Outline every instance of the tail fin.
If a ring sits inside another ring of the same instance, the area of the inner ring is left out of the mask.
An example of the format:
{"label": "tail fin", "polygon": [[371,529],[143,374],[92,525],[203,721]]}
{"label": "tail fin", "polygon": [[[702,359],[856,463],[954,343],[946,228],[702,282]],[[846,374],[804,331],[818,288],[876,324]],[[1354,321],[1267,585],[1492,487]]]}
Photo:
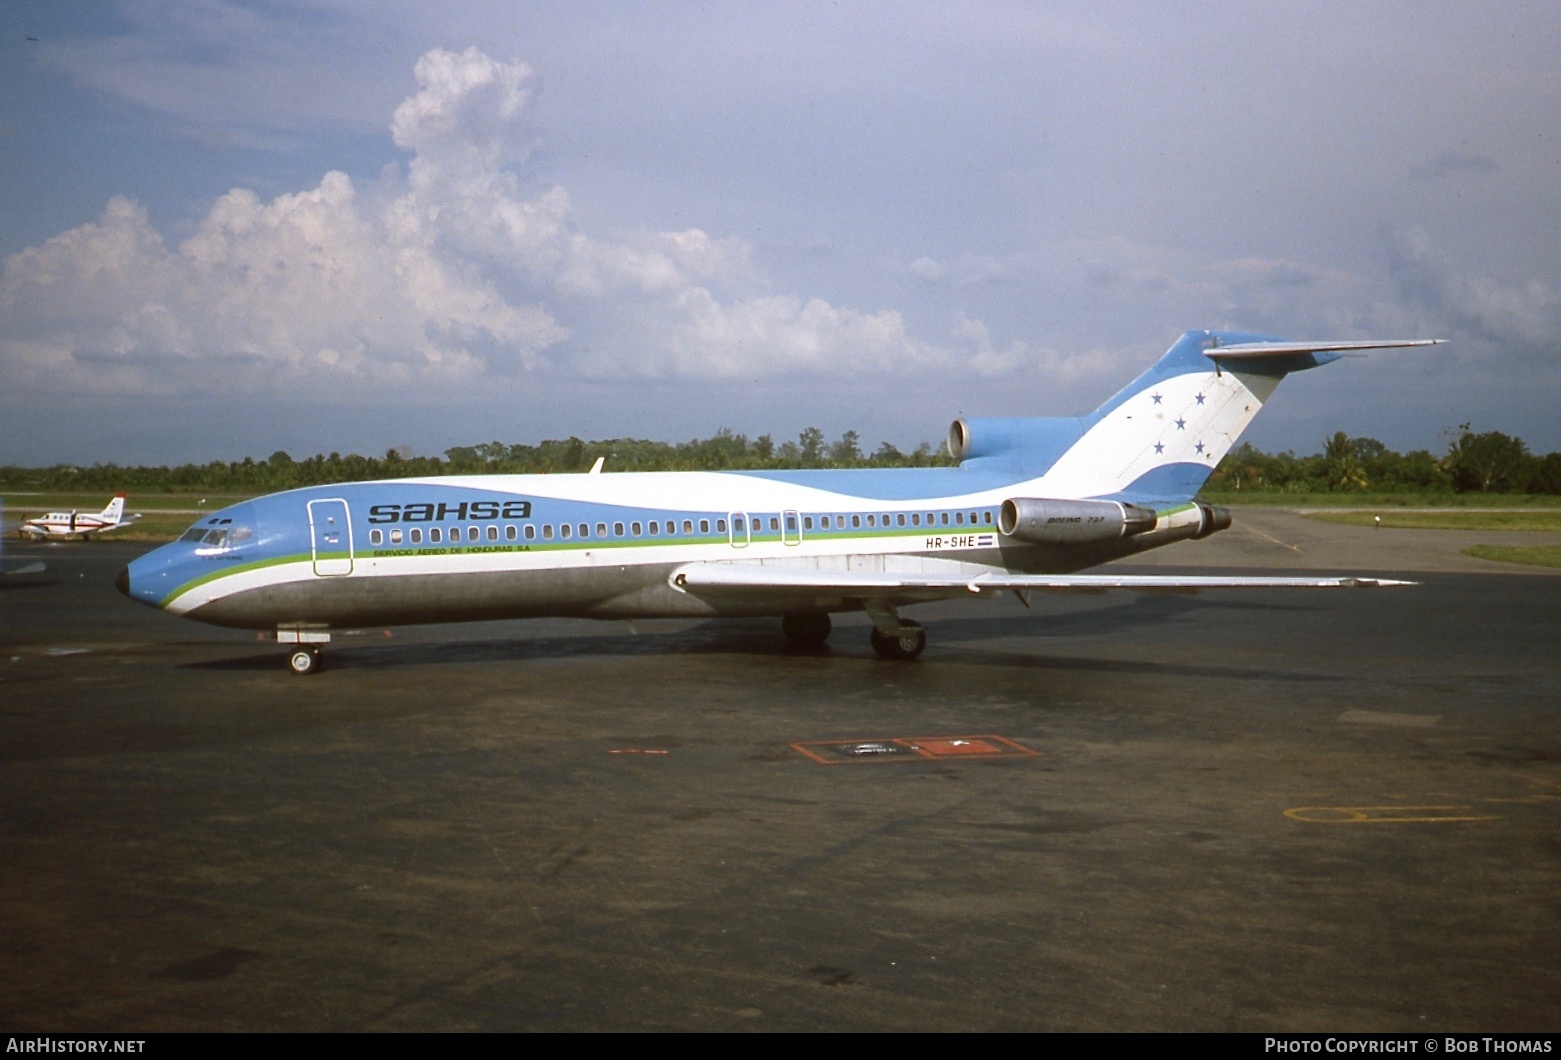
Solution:
{"label": "tail fin", "polygon": [[126,501],[126,493],[116,493],[99,517],[112,524],[117,524],[121,521]]}
{"label": "tail fin", "polygon": [[[1013,463],[1040,476],[1039,488],[1050,498],[1110,497],[1143,502],[1182,502],[1191,500],[1226,453],[1232,448],[1285,375],[1335,361],[1347,351],[1434,344],[1442,340],[1367,342],[1292,342],[1259,335],[1233,332],[1189,331],[1152,366],[1087,417],[978,422],[1005,425],[1005,436],[1013,440]],[[955,424],[970,435],[974,424]]]}

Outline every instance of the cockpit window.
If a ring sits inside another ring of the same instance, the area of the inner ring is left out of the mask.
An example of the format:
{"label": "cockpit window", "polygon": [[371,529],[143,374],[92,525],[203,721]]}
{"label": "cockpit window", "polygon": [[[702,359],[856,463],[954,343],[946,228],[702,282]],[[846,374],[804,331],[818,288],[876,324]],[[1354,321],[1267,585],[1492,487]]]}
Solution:
{"label": "cockpit window", "polygon": [[237,527],[222,526],[214,528],[207,526],[196,526],[188,530],[180,537],[179,541],[199,544],[203,553],[213,550],[226,550],[238,547],[252,540],[254,536],[254,528],[241,526]]}

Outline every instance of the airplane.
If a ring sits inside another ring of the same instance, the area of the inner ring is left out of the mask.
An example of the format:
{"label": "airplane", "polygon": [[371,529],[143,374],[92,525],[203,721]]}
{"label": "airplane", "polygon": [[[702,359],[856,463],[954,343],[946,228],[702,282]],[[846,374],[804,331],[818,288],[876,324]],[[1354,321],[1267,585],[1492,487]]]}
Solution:
{"label": "airplane", "polygon": [[102,512],[93,514],[76,511],[51,513],[32,519],[25,520],[18,529],[19,535],[35,540],[55,539],[59,540],[86,539],[91,535],[111,532],[129,525],[140,517],[139,513],[124,517],[126,494],[117,492]]}
{"label": "airplane", "polygon": [[1285,376],[1368,349],[1433,345],[1444,340],[1294,342],[1243,332],[1189,331],[1140,376],[1091,413],[1077,417],[957,419],[948,437],[957,466],[943,468],[619,473],[564,474],[431,477],[306,487],[238,503],[199,521],[179,539],[131,562],[116,578],[117,589],[135,601],[218,626],[264,630],[289,647],[288,667],[297,674],[316,673],[332,635],[360,627],[550,616],[632,619],[667,617],[780,616],[782,635],[796,646],[819,649],[831,633],[831,613],[862,611],[871,619],[870,644],[882,659],[915,660],[926,646],[925,630],[898,610],[926,601],[1030,593],[1413,585],[1374,577],[1182,576],[1079,571],[1175,542],[1203,538],[1231,526],[1230,511],[1197,500],[1197,491]]}

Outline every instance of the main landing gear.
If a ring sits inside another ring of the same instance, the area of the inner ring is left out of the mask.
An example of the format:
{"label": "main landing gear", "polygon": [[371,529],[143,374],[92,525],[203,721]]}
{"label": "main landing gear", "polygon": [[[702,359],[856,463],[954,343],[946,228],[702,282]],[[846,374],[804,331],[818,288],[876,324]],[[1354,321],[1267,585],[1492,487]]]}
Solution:
{"label": "main landing gear", "polygon": [[870,638],[873,649],[883,659],[893,661],[913,661],[922,654],[926,644],[925,630],[914,620],[901,620],[898,630],[890,633],[881,632],[876,626],[870,631]]}
{"label": "main landing gear", "polygon": [[832,630],[832,621],[828,612],[819,611],[789,614],[782,616],[782,632],[788,642],[799,649],[814,651],[824,648]]}
{"label": "main landing gear", "polygon": [[[908,661],[918,658],[926,646],[925,630],[916,621],[900,618],[892,606],[870,601],[863,606],[873,621],[870,642],[876,654],[885,660]],[[799,650],[816,651],[824,646],[832,630],[830,614],[821,611],[796,613],[783,616],[782,631],[788,642]]]}

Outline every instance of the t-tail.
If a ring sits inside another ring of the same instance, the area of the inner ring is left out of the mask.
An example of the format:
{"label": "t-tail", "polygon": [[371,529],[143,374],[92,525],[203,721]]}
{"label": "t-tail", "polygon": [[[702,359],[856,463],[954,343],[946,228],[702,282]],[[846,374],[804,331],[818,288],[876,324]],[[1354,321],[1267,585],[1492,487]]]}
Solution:
{"label": "t-tail", "polygon": [[958,419],[950,429],[949,448],[963,466],[1000,468],[1029,475],[1037,496],[1064,498],[1108,498],[1153,506],[1190,502],[1223,457],[1231,450],[1278,384],[1288,374],[1330,363],[1355,350],[1434,345],[1443,340],[1297,342],[1239,332],[1191,331],[1184,334],[1153,366],[1090,414],[1079,417]]}
{"label": "t-tail", "polygon": [[117,492],[99,516],[107,526],[113,526],[118,524],[122,521],[126,500],[126,494]]}

